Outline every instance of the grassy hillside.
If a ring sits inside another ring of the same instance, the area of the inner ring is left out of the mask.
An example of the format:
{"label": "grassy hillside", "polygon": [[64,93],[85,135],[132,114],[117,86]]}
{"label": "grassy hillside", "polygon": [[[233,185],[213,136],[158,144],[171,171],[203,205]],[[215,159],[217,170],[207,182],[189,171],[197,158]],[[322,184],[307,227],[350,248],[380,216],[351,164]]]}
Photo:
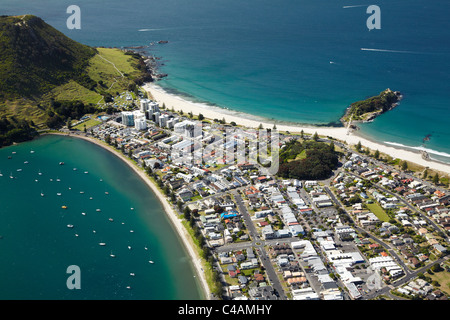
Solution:
{"label": "grassy hillside", "polygon": [[96,49],[83,45],[72,40],[46,23],[40,18],[30,15],[8,17],[0,17],[0,54],[2,58],[0,62],[0,98],[36,97],[69,80],[74,78],[79,82],[86,82],[84,71],[90,58],[96,54]]}
{"label": "grassy hillside", "polygon": [[152,77],[145,64],[142,57],[134,53],[124,52],[118,49],[94,48],[84,45],[72,40],[37,17],[30,15],[22,16],[0,16],[0,119],[9,120],[0,130],[0,146],[3,145],[2,134],[6,134],[12,128],[28,126],[35,129],[56,128],[65,123],[68,118],[77,119],[86,112],[96,112],[99,104],[109,100],[118,93],[128,90],[133,90],[145,81],[152,81]]}

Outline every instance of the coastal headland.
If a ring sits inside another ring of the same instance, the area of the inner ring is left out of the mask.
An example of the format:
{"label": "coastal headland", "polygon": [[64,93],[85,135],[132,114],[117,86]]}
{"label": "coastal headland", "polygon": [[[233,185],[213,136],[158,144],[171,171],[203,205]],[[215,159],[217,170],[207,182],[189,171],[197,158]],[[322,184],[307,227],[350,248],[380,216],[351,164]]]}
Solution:
{"label": "coastal headland", "polygon": [[448,174],[450,173],[450,165],[436,161],[430,160],[425,160],[420,153],[385,145],[381,143],[370,140],[360,134],[356,131],[350,130],[345,127],[319,127],[291,124],[285,124],[278,122],[274,122],[270,123],[268,119],[260,118],[247,114],[234,112],[224,109],[190,101],[178,96],[173,95],[167,92],[161,87],[154,83],[146,83],[142,88],[147,91],[152,98],[161,105],[165,105],[169,110],[173,107],[175,111],[181,110],[185,113],[191,112],[195,115],[202,114],[205,118],[212,119],[223,119],[228,123],[234,122],[238,125],[250,128],[257,128],[261,126],[267,129],[272,128],[276,125],[277,130],[281,132],[299,133],[303,130],[304,133],[313,134],[317,132],[318,136],[331,137],[351,145],[355,145],[360,142],[364,147],[384,153],[394,158],[404,160]]}

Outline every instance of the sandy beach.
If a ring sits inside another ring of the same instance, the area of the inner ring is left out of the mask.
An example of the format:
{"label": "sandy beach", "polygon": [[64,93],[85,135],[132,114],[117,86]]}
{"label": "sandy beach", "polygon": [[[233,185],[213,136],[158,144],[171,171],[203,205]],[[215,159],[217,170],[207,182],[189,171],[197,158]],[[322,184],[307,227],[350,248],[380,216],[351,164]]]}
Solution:
{"label": "sandy beach", "polygon": [[206,280],[200,256],[195,251],[191,236],[187,232],[180,219],[165,197],[149,178],[144,171],[135,164],[128,158],[120,152],[109,146],[105,143],[94,138],[76,134],[48,133],[51,134],[56,134],[78,138],[80,138],[95,144],[107,150],[118,157],[132,169],[149,187],[157,197],[164,209],[172,224],[176,230],[190,256],[195,269],[206,299],[209,299],[210,295],[210,290]]}
{"label": "sandy beach", "polygon": [[[316,132],[320,135],[325,136],[329,136],[341,141],[345,142],[349,145],[356,145],[359,141],[363,147],[381,152],[389,155],[394,158],[397,158],[449,174],[450,174],[450,165],[435,161],[428,161],[422,158],[420,153],[394,147],[375,142],[358,135],[357,131],[347,135],[347,129],[343,127],[336,128],[332,127],[319,127],[296,125],[287,125],[276,123],[277,131],[288,131],[292,133],[297,133],[302,132],[312,134]],[[217,107],[213,107],[202,103],[195,103],[178,96],[173,95],[168,93],[159,86],[152,83],[147,83],[142,88],[148,92],[153,98],[157,102],[161,105],[164,103],[169,110],[173,108],[176,111],[182,110],[186,114],[191,111],[194,115],[203,114],[204,118],[224,120],[228,123],[235,122],[236,124],[251,128],[258,128],[261,123],[264,128],[273,128],[274,123],[269,123],[267,119],[259,118],[256,116],[235,112]]]}

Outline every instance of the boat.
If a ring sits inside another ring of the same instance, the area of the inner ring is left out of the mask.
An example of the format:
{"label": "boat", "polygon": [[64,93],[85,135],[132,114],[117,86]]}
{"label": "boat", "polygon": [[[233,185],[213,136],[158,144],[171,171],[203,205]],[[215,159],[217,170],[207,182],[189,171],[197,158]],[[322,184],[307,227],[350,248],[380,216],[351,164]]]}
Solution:
{"label": "boat", "polygon": [[130,276],[135,276],[135,273],[130,273]]}
{"label": "boat", "polygon": [[12,177],[12,172],[11,172],[9,177],[12,179],[14,179],[13,175]]}
{"label": "boat", "polygon": [[58,178],[55,180],[58,182],[62,181]]}
{"label": "boat", "polygon": [[128,249],[131,250],[133,248],[130,246],[128,246]]}
{"label": "boat", "polygon": [[77,169],[78,168],[73,168],[73,171],[76,171]]}
{"label": "boat", "polygon": [[71,224],[68,224],[67,226],[68,228],[72,228],[75,227]]}
{"label": "boat", "polygon": [[61,196],[61,193],[57,193],[57,196]]}
{"label": "boat", "polygon": [[25,160],[24,164],[28,164],[30,162],[26,161]]}
{"label": "boat", "polygon": [[110,256],[114,258],[117,257],[111,252]]}
{"label": "boat", "polygon": [[88,198],[91,200],[93,200],[93,197]]}
{"label": "boat", "polygon": [[3,175],[0,171],[0,176],[4,176]]}
{"label": "boat", "polygon": [[102,242],[100,242],[99,245],[102,246],[106,246],[106,243]]}
{"label": "boat", "polygon": [[64,162],[59,162],[59,165],[64,165]]}
{"label": "boat", "polygon": [[39,169],[38,174],[38,175],[42,175],[41,171]]}
{"label": "boat", "polygon": [[108,195],[110,193],[106,191],[105,194]]}
{"label": "boat", "polygon": [[93,230],[93,233],[96,233],[96,230]]}
{"label": "boat", "polygon": [[16,170],[19,172],[21,172],[23,170],[19,168],[19,169]]}
{"label": "boat", "polygon": [[112,222],[114,221],[113,218],[109,218],[108,220]]}
{"label": "boat", "polygon": [[100,209],[96,209],[97,212],[100,212],[102,210]]}
{"label": "boat", "polygon": [[41,196],[44,197],[44,193],[42,192],[41,191]]}
{"label": "boat", "polygon": [[84,212],[80,213],[85,216],[87,214]]}
{"label": "boat", "polygon": [[147,246],[145,246],[144,249],[147,250],[148,250]]}
{"label": "boat", "polygon": [[132,210],[134,210],[133,206],[131,209]]}
{"label": "boat", "polygon": [[80,235],[76,234],[75,233],[75,237],[78,237]]}
{"label": "boat", "polygon": [[151,264],[153,264],[155,263],[151,260],[149,260],[150,265]]}
{"label": "boat", "polygon": [[32,154],[36,152],[33,150],[31,150],[30,153],[32,153]]}
{"label": "boat", "polygon": [[88,171],[83,172],[86,174],[88,174]]}
{"label": "boat", "polygon": [[64,205],[60,208],[64,209],[67,209],[67,206]]}
{"label": "boat", "polygon": [[133,233],[134,231],[135,230],[130,230],[130,233]]}
{"label": "boat", "polygon": [[131,289],[131,286],[128,286],[125,288],[130,289]]}
{"label": "boat", "polygon": [[84,194],[84,191],[80,191],[80,194]]}

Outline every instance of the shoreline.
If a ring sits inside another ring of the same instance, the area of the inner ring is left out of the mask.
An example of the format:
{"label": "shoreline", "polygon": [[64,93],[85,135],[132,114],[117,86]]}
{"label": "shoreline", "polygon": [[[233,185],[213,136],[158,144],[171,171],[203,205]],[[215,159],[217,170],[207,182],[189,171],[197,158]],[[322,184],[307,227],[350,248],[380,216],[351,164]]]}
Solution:
{"label": "shoreline", "polygon": [[209,300],[211,296],[211,291],[206,280],[202,265],[201,258],[197,253],[193,246],[192,239],[181,222],[181,220],[168,202],[165,197],[154,184],[147,175],[128,158],[124,155],[96,138],[89,137],[82,135],[71,134],[52,132],[42,134],[57,135],[69,137],[79,138],[94,144],[108,151],[119,158],[135,172],[151,190],[161,204],[172,225],[175,229],[176,233],[180,238],[189,256],[191,257],[191,261],[200,284],[204,298],[204,299]]}
{"label": "shoreline", "polygon": [[173,107],[175,111],[182,110],[185,114],[191,112],[195,115],[202,114],[207,119],[225,119],[226,123],[234,122],[238,125],[250,128],[257,128],[261,125],[266,129],[272,128],[276,123],[277,131],[282,132],[299,133],[303,130],[306,134],[314,134],[316,131],[319,136],[329,136],[344,142],[348,145],[356,145],[359,141],[363,147],[389,155],[389,156],[410,162],[442,172],[446,174],[450,174],[450,165],[433,159],[429,160],[423,159],[420,153],[390,146],[372,140],[355,132],[348,134],[346,127],[333,127],[286,124],[280,123],[280,121],[268,122],[270,120],[253,115],[229,110],[201,103],[192,102],[182,97],[171,94],[158,85],[153,83],[146,83],[142,87],[153,99],[161,105],[165,104],[166,108],[170,110]]}

